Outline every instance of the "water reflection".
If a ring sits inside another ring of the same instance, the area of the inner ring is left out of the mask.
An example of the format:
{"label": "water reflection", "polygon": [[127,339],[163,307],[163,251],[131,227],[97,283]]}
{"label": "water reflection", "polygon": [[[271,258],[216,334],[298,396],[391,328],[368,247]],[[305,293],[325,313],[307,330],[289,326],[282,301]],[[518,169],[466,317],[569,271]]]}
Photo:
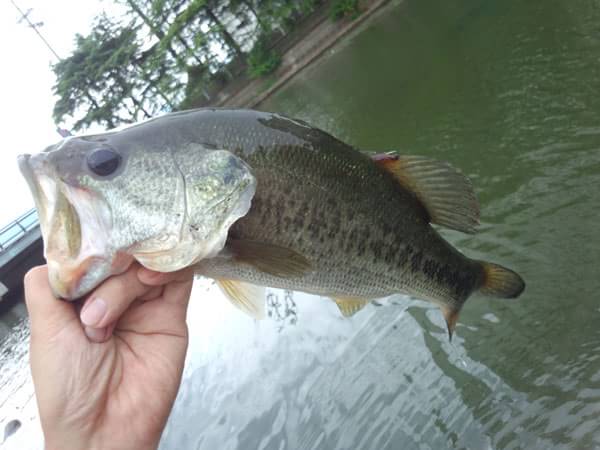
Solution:
{"label": "water reflection", "polygon": [[283,299],[281,300],[279,295],[273,292],[269,292],[266,299],[267,311],[267,316],[275,321],[280,323],[280,331],[287,325],[291,326],[295,325],[298,319],[297,316],[297,307],[293,297],[293,291],[287,290],[283,290]]}
{"label": "water reflection", "polygon": [[0,444],[1,449],[39,449],[43,448],[41,429],[37,415],[37,408],[29,368],[28,348],[29,344],[29,332],[28,321],[25,315],[25,304],[19,304],[11,310],[9,315],[3,315],[2,322],[6,326],[7,334],[0,338],[0,427],[4,432],[4,439]]}
{"label": "water reflection", "polygon": [[[492,258],[519,270],[529,284],[520,302],[495,301],[472,298],[461,313],[456,342],[450,345],[442,339],[441,324],[435,310],[409,306],[407,313],[426,330],[421,341],[401,341],[388,349],[405,357],[407,366],[417,365],[422,372],[411,378],[413,387],[426,385],[439,396],[438,405],[428,411],[420,401],[436,403],[423,392],[409,400],[401,391],[393,402],[404,403],[403,422],[420,424],[417,432],[383,444],[385,448],[517,448],[590,448],[600,446],[600,429],[597,412],[600,364],[590,351],[600,334],[598,305],[600,246],[595,227],[600,198],[595,194],[600,183],[600,97],[591,93],[600,90],[597,25],[600,13],[599,2],[553,0],[549,2],[408,0],[388,13],[376,24],[368,25],[325,63],[311,69],[264,106],[314,122],[360,148],[378,151],[391,149],[449,160],[465,171],[473,181],[482,205],[482,231],[475,237],[443,232],[457,247],[478,258]],[[363,419],[378,423],[379,417],[370,416]],[[379,448],[366,443],[363,448]]]}
{"label": "water reflection", "polygon": [[[231,306],[210,282],[196,282],[189,313],[190,343],[182,387],[163,438],[162,448],[235,449],[399,449],[488,448],[583,449],[600,448],[600,277],[600,242],[597,231],[600,177],[600,40],[598,34],[600,3],[596,0],[552,0],[523,2],[516,0],[407,0],[387,8],[377,21],[366,25],[334,52],[276,96],[263,108],[302,118],[365,150],[396,150],[450,160],[472,178],[482,205],[483,224],[477,237],[443,232],[455,245],[474,257],[492,259],[521,271],[529,286],[520,302],[471,298],[464,308],[452,343],[448,342],[441,313],[431,305],[398,295],[381,301],[344,320],[329,299],[269,289],[267,321],[255,322]],[[0,424],[23,415],[14,405],[31,404],[26,362],[26,330],[12,343],[0,369]],[[25,432],[30,419],[13,438]]]}
{"label": "water reflection", "polygon": [[4,442],[11,436],[17,432],[21,426],[21,422],[18,419],[14,419],[7,423],[4,429],[4,433],[3,442]]}

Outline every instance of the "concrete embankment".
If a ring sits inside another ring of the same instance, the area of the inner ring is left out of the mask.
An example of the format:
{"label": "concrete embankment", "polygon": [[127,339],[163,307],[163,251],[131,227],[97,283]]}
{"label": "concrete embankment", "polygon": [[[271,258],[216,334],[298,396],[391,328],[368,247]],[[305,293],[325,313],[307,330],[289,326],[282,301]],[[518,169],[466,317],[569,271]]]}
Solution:
{"label": "concrete embankment", "polygon": [[342,38],[373,16],[381,7],[390,2],[390,0],[370,0],[361,3],[362,12],[355,20],[345,19],[333,23],[329,17],[327,10],[323,10],[314,17],[301,29],[294,32],[300,36],[294,43],[283,55],[281,64],[275,72],[265,79],[259,79],[253,80],[235,92],[217,98],[214,106],[227,107],[233,107],[254,108],[286,84],[296,75],[316,61]]}

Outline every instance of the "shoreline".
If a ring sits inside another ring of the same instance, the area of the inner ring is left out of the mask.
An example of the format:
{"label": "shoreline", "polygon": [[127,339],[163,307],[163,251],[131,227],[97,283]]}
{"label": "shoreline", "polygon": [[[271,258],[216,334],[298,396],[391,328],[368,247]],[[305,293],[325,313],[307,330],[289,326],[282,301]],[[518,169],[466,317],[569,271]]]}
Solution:
{"label": "shoreline", "polygon": [[336,22],[332,22],[327,13],[323,14],[317,24],[313,26],[308,34],[283,54],[281,65],[274,73],[266,77],[253,80],[235,92],[222,99],[218,99],[212,106],[221,107],[255,108],[276,92],[282,88],[296,76],[321,58],[326,51],[330,49],[344,37],[364,23],[392,0],[373,0],[362,6],[364,8],[361,14],[354,20],[342,19]]}

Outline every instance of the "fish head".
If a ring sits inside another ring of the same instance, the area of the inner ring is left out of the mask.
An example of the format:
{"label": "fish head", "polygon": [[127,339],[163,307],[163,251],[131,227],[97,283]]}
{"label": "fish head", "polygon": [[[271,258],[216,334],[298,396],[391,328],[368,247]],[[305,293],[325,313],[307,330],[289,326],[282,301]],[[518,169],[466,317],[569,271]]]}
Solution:
{"label": "fish head", "polygon": [[202,259],[216,255],[224,246],[228,230],[235,220],[247,213],[255,190],[255,180],[248,165],[227,150],[217,150],[189,142],[178,142],[172,145],[158,139],[136,139],[110,132],[100,135],[68,138],[38,154],[18,156],[19,166],[30,187],[38,212],[51,288],[56,296],[70,300],[80,298],[110,276],[124,272],[134,260],[151,269],[166,272],[184,268]]}

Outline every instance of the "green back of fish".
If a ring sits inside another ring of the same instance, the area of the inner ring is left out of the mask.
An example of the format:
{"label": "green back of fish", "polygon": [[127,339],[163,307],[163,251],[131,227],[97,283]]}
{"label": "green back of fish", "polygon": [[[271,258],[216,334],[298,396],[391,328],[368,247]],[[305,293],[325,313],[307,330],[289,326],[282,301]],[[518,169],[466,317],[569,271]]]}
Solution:
{"label": "green back of fish", "polygon": [[274,275],[236,258],[219,258],[203,263],[201,269],[206,275],[216,278],[240,279],[261,285],[294,289],[332,296],[374,298],[400,292],[409,293],[445,304],[450,303],[460,306],[481,281],[481,266],[463,256],[442,239],[429,224],[427,212],[414,194],[401,186],[392,175],[373,162],[371,158],[323,132],[300,122],[273,115],[244,112],[220,111],[197,122],[194,131],[203,144],[232,151],[240,156],[250,165],[257,180],[257,189],[250,212],[231,227],[230,236],[234,240],[257,242],[290,249],[305,257],[312,267],[302,275],[283,277]]}

